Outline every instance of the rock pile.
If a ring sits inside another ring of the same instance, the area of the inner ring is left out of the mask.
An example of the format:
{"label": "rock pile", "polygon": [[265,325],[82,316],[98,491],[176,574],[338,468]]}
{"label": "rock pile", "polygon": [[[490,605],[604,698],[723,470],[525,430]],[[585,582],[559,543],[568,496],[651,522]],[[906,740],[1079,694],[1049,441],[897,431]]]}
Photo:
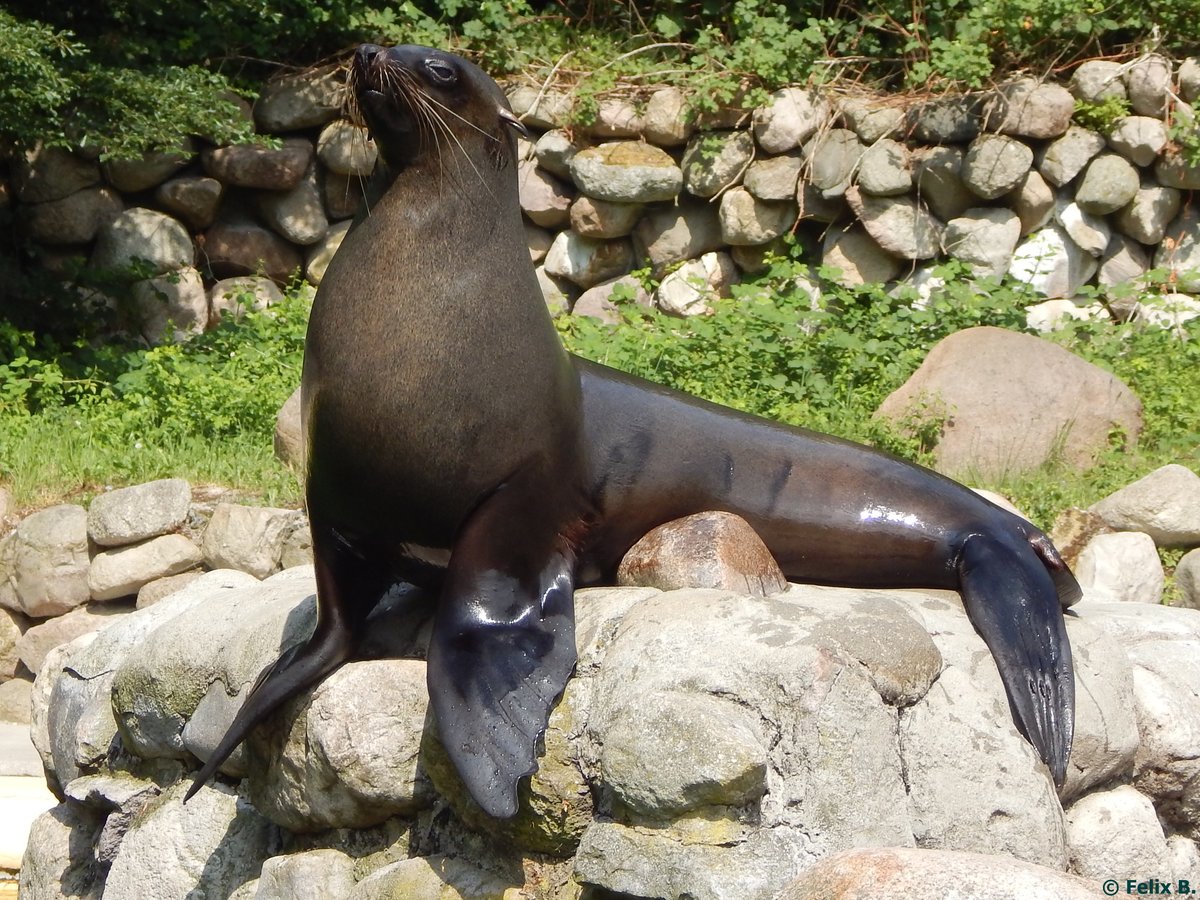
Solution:
{"label": "rock pile", "polygon": [[[576,897],[590,885],[634,897],[816,897],[833,880],[887,878],[945,884],[966,866],[999,884],[1036,878],[1063,896],[1081,896],[1108,878],[1194,879],[1200,867],[1200,599],[1193,575],[1200,548],[1183,557],[1175,589],[1186,609],[1161,606],[1163,575],[1154,546],[1200,547],[1200,475],[1168,465],[1076,515],[1077,567],[1086,596],[1067,619],[1079,683],[1075,747],[1067,783],[1058,795],[1036,755],[1012,724],[995,666],[953,592],[855,590],[779,584],[738,524],[710,518],[664,530],[631,554],[627,570],[670,585],[578,591],[578,669],[551,718],[542,756],[514,820],[497,823],[472,805],[430,728],[422,650],[431,602],[416,590],[396,589],[373,614],[371,658],[348,664],[272,718],[222,768],[224,776],[183,806],[189,774],[214,746],[259,670],[313,628],[315,582],[307,564],[278,570],[302,528],[298,513],[190,501],[186,482],[157,482],[99,496],[88,509],[61,507],[28,516],[4,540],[1,596],[10,622],[85,598],[59,622],[88,611],[97,557],[175,537],[190,545],[212,568],[174,589],[151,605],[89,620],[88,629],[40,644],[31,733],[60,804],[35,822],[21,873],[22,897],[139,897],[152,878],[166,896],[339,896]],[[129,598],[160,567],[147,565],[123,583]],[[688,546],[680,531],[718,542],[712,552]],[[679,587],[689,565],[702,587]],[[38,663],[18,636],[18,657]]]}
{"label": "rock pile", "polygon": [[[520,189],[530,250],[550,308],[611,318],[611,292],[633,268],[649,264],[657,274],[686,261],[648,301],[678,316],[700,313],[742,273],[760,271],[764,254],[791,230],[812,247],[814,261],[838,269],[843,283],[925,280],[930,262],[957,258],[981,275],[1013,274],[1052,303],[1030,315],[1047,329],[1065,316],[1108,316],[1107,308],[1075,299],[1085,284],[1108,290],[1139,281],[1151,267],[1167,270],[1174,290],[1142,308],[1119,304],[1109,307],[1168,326],[1200,314],[1200,219],[1189,200],[1200,173],[1168,139],[1168,121],[1200,94],[1199,63],[1149,56],[1118,70],[1105,62],[1082,63],[1067,86],[1021,79],[988,92],[907,103],[800,88],[784,88],[758,109],[733,109],[696,123],[683,118],[684,96],[673,87],[656,91],[642,105],[606,100],[590,129],[572,125],[569,96],[517,85],[508,90],[513,108],[538,135],[521,146]],[[94,266],[124,266],[141,259],[145,270],[132,292],[139,330],[149,341],[201,331],[227,310],[273,303],[276,287],[298,269],[316,285],[349,225],[376,152],[363,129],[338,118],[339,75],[327,70],[270,83],[249,114],[261,133],[281,138],[279,148],[186,146],[136,161],[103,163],[60,149],[39,149],[13,159],[8,175],[20,220],[51,268],[67,257],[85,258]],[[1072,122],[1075,100],[1093,101],[1113,93],[1130,97],[1131,111],[1102,135]]]}

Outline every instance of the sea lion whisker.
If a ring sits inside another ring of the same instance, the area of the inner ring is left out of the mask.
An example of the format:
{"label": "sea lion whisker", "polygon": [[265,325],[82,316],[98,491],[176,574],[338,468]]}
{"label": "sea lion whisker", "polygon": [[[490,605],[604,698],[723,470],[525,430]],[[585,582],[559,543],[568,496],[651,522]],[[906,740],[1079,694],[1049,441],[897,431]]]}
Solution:
{"label": "sea lion whisker", "polygon": [[452,116],[492,141],[499,141],[496,135],[487,131],[471,122],[453,110],[430,95],[426,94],[426,98]]}
{"label": "sea lion whisker", "polygon": [[447,168],[447,157],[455,155],[444,151],[443,135],[453,137],[448,126],[427,101],[424,93],[411,75],[405,72],[406,86],[409,92],[407,99],[417,121],[422,141],[432,143],[436,148],[436,157],[440,176],[439,181],[439,191],[446,180]]}
{"label": "sea lion whisker", "polygon": [[425,144],[431,142],[435,145],[440,163],[441,160],[441,145],[435,125],[439,124],[426,103],[419,83],[413,74],[402,69],[395,72],[396,84],[395,93],[411,111],[418,129],[421,143]]}
{"label": "sea lion whisker", "polygon": [[[432,122],[456,145],[459,152],[455,156],[460,156],[467,161],[479,182],[491,194],[491,189],[486,179],[474,163],[470,154],[449,124],[444,119],[435,107],[440,107],[460,119],[463,118],[455,114],[425,91],[418,89],[417,97],[424,106]],[[443,154],[439,154],[439,159],[444,165]],[[481,133],[486,134],[482,129],[475,128]]]}

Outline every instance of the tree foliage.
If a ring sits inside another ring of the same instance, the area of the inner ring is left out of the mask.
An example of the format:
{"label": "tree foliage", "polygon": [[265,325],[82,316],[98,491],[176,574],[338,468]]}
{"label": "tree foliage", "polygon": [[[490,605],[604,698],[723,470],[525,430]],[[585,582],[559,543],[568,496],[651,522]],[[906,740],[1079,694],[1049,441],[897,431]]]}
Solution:
{"label": "tree foliage", "polygon": [[168,65],[156,62],[140,67],[99,63],[91,43],[80,42],[74,33],[32,20],[20,20],[0,9],[0,101],[7,113],[0,121],[0,149],[24,149],[39,143],[51,146],[94,148],[109,157],[130,157],[151,150],[175,149],[188,135],[202,135],[221,142],[250,140],[253,132],[232,97],[232,85],[224,75],[198,64]]}
{"label": "tree foliage", "polygon": [[1183,55],[1196,49],[1195,16],[1199,0],[940,0],[874,0],[866,4],[837,0],[632,0],[604,3],[587,0],[331,0],[213,0],[200,5],[182,0],[108,0],[63,4],[10,0],[0,15],[0,101],[7,114],[0,123],[0,141],[8,145],[93,143],[112,156],[174,146],[186,134],[197,133],[222,141],[248,139],[249,133],[229,99],[230,89],[251,90],[277,67],[303,67],[331,58],[362,40],[436,44],[468,53],[497,73],[525,69],[570,72],[586,83],[601,66],[604,72],[590,89],[608,88],[619,77],[690,84],[703,96],[726,97],[747,84],[765,91],[786,83],[850,76],[896,86],[941,83],[979,86],[1006,70],[1052,71],[1084,57],[1118,54],[1154,41],[1166,52]]}

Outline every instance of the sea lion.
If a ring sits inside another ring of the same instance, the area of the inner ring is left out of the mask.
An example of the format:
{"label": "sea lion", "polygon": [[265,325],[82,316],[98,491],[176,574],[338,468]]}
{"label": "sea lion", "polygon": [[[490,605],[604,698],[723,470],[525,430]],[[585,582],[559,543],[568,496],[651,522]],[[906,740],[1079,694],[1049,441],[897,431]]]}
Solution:
{"label": "sea lion", "polygon": [[443,744],[472,795],[491,816],[508,817],[517,811],[517,781],[535,770],[537,742],[575,664],[573,587],[610,578],[624,552],[648,530],[666,521],[703,510],[728,510],[749,520],[793,580],[839,585],[950,588],[961,591],[968,614],[994,655],[1017,723],[1061,785],[1073,734],[1074,681],[1062,610],[1080,596],[1079,586],[1045,534],[940,474],[859,445],[732,411],[568,355],[558,341],[525,248],[517,188],[515,130],[521,129],[498,86],[471,62],[431,48],[366,46],[356,51],[349,76],[354,102],[381,151],[366,205],[321,282],[310,319],[302,388],[308,460],[306,491],[316,569],[318,618],[314,634],[265,670],[191,789],[194,793],[264,715],[356,654],[368,614],[385,592],[402,579],[438,592],[427,662],[430,698]]}

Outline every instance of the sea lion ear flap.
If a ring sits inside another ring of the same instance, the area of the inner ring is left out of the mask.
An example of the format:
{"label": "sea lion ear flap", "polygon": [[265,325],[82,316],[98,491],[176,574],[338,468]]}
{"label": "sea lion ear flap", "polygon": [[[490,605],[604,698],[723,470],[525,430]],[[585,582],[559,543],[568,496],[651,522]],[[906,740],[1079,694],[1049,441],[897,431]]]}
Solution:
{"label": "sea lion ear flap", "polygon": [[522,135],[527,138],[532,139],[531,133],[522,121],[511,111],[501,106],[498,109],[498,113],[501,120],[511,126]]}

